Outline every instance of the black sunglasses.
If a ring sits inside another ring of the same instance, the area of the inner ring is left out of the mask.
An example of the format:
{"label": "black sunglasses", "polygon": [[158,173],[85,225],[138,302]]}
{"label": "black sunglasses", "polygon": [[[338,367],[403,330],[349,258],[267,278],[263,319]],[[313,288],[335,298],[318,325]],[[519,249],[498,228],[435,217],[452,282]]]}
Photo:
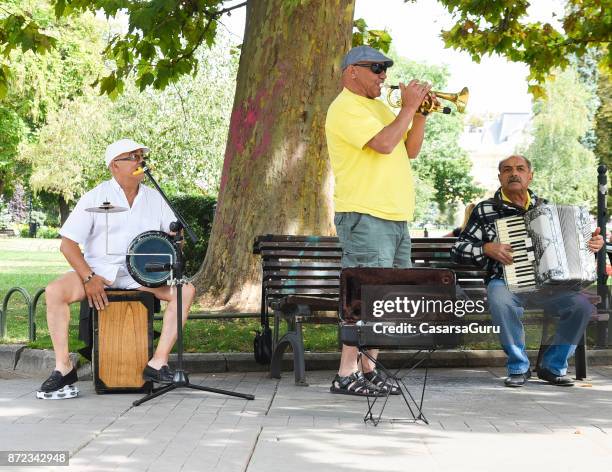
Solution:
{"label": "black sunglasses", "polygon": [[386,72],[389,66],[387,63],[368,63],[364,64],[357,63],[352,65],[356,66],[370,68],[370,70],[375,74],[379,74],[383,72]]}

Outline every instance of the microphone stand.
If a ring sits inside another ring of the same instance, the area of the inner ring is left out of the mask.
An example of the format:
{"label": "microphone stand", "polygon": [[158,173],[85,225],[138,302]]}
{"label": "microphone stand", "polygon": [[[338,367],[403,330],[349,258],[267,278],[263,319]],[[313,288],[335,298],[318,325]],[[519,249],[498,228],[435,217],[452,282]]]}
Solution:
{"label": "microphone stand", "polygon": [[[183,263],[182,250],[180,243],[182,239],[181,230],[185,229],[192,242],[196,242],[197,238],[178,210],[174,207],[158,184],[152,176],[144,160],[141,165],[142,170],[174,213],[177,221],[171,223],[170,228],[174,233],[173,239],[180,256],[172,264],[172,273],[174,278],[170,280],[170,284],[177,287],[177,365],[172,382],[162,387],[153,390],[148,394],[140,399],[133,402],[133,406],[137,406],[180,387],[238,397],[253,400],[254,395],[207,387],[190,383],[187,373],[183,368],[183,334],[182,311],[182,287],[188,281],[183,278]],[[166,270],[165,265],[151,264],[145,269],[149,271]]]}

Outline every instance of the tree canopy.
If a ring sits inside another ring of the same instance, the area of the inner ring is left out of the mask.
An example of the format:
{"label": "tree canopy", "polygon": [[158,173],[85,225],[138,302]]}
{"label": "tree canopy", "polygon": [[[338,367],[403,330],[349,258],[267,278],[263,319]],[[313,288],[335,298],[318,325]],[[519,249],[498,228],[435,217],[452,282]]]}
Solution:
{"label": "tree canopy", "polygon": [[[597,0],[566,0],[566,10],[559,30],[549,23],[526,21],[529,2],[525,0],[438,0],[455,18],[456,24],[441,34],[447,46],[467,51],[477,63],[486,54],[499,54],[515,62],[522,62],[530,66],[530,90],[536,97],[545,92],[541,85],[553,69],[567,67],[570,55],[583,56],[591,47],[602,50],[600,64],[609,69],[612,65],[612,50],[609,45],[612,35],[612,17],[608,2]],[[180,76],[193,73],[199,64],[194,51],[202,44],[212,45],[215,40],[219,19],[233,10],[244,6],[246,2],[224,6],[229,3],[222,0],[151,0],[139,2],[128,0],[52,0],[58,18],[87,11],[92,12],[101,11],[108,17],[113,17],[120,11],[125,12],[128,22],[127,31],[113,35],[104,51],[106,57],[114,62],[114,68],[99,80],[100,92],[115,95],[123,90],[126,77],[133,73],[140,88],[150,85],[160,90],[177,81]],[[14,49],[44,53],[56,47],[57,40],[52,27],[29,13],[27,6],[15,0],[8,0],[0,11],[0,51],[4,58],[0,64],[0,97],[7,92],[9,76],[14,66],[9,57]],[[368,30],[362,19],[356,23],[362,42],[374,43],[386,49],[390,39],[384,31]],[[287,0],[282,7],[291,9],[314,0]],[[408,3],[415,3],[419,0],[404,0]]]}
{"label": "tree canopy", "polygon": [[[514,62],[522,62],[529,66],[529,90],[537,98],[545,92],[542,85],[554,70],[563,70],[570,65],[571,56],[581,57],[588,53],[590,49],[595,48],[601,50],[600,64],[609,70],[612,66],[612,51],[610,44],[612,37],[612,12],[609,2],[598,0],[565,0],[565,15],[560,21],[561,26],[559,30],[549,23],[527,21],[528,9],[531,3],[527,0],[493,0],[485,1],[463,0],[438,0],[454,16],[456,23],[451,29],[441,32],[446,46],[468,52],[474,61],[478,63],[485,54],[499,54]],[[419,0],[404,0],[413,3]]]}
{"label": "tree canopy", "polygon": [[589,93],[580,82],[574,69],[568,69],[562,73],[558,73],[558,79],[547,84],[547,98],[534,103],[533,140],[524,150],[524,154],[532,161],[534,173],[533,189],[541,196],[557,204],[576,204],[594,207],[596,195],[593,189],[596,178],[596,160],[594,154],[580,140],[592,124],[588,118],[589,112],[588,107]]}
{"label": "tree canopy", "polygon": [[171,196],[179,193],[216,195],[218,187],[228,129],[238,59],[230,53],[230,42],[225,38],[221,38],[212,49],[200,49],[197,54],[202,66],[195,77],[185,77],[164,91],[147,89],[141,92],[131,83],[127,84],[123,94],[113,101],[88,87],[81,96],[63,102],[60,107],[48,114],[47,121],[38,131],[32,143],[20,147],[18,162],[32,166],[32,174],[29,180],[30,186],[35,192],[43,191],[60,196],[67,202],[75,201],[87,190],[108,177],[102,158],[109,142],[128,136],[147,145],[152,150],[148,161],[164,184],[165,189]]}
{"label": "tree canopy", "polygon": [[[4,90],[4,94],[0,99],[0,193],[10,193],[15,182],[28,178],[29,168],[16,160],[19,147],[33,138],[38,129],[46,122],[48,114],[57,111],[65,101],[77,98],[104,68],[100,52],[103,47],[102,27],[90,12],[77,17],[56,19],[53,9],[47,0],[27,0],[19,1],[7,0],[0,6],[0,49],[5,55],[0,59],[0,83],[9,65],[12,77],[10,88],[6,89],[0,84],[0,94]],[[42,34],[40,28],[52,29],[58,37],[39,42],[31,37]],[[31,47],[38,52],[47,50],[47,54],[32,54]],[[15,41],[21,41],[21,48],[15,48]],[[11,11],[22,13],[7,14]]]}
{"label": "tree canopy", "polygon": [[[476,185],[470,173],[472,165],[466,152],[458,144],[459,137],[463,129],[463,117],[454,111],[451,115],[432,114],[428,119],[425,138],[418,158],[413,163],[420,185],[426,184],[431,191],[419,192],[417,196],[417,209],[415,217],[416,221],[431,220],[427,215],[430,210],[431,203],[435,202],[439,211],[443,213],[459,202],[467,203],[481,196],[485,190]],[[398,56],[393,52],[394,65],[388,71],[389,83],[396,83],[401,80],[406,81],[408,77],[424,80],[432,84],[434,90],[445,91],[449,73],[445,66],[421,64]]]}

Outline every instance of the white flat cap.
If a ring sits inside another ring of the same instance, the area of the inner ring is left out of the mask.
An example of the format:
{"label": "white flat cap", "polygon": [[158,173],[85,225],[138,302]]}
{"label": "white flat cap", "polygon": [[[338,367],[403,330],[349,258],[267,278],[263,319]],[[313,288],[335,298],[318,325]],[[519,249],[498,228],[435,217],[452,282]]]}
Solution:
{"label": "white flat cap", "polygon": [[149,148],[130,139],[121,139],[107,146],[105,153],[105,161],[107,168],[113,159],[121,154],[141,149],[145,152],[149,152]]}

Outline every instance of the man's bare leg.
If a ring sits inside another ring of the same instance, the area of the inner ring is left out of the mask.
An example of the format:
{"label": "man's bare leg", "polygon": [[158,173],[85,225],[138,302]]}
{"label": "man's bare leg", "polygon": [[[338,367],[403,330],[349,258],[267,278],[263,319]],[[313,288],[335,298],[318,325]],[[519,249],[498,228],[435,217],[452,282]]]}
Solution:
{"label": "man's bare leg", "polygon": [[[161,300],[168,302],[163,318],[162,331],[153,357],[147,364],[157,370],[163,366],[168,364],[168,359],[177,337],[177,326],[176,322],[177,306],[177,291],[176,287],[163,286],[155,288],[140,287],[139,290],[147,291],[152,293]],[[195,295],[195,287],[191,284],[187,284],[183,286],[182,297],[182,322],[184,327],[189,311]]]}
{"label": "man's bare leg", "polygon": [[[344,377],[348,376],[361,369],[364,373],[374,370],[374,366],[372,362],[364,356],[361,357],[360,365],[358,365],[358,351],[357,347],[349,346],[343,344],[342,349],[340,364],[338,375]],[[376,359],[378,354],[378,350],[368,350],[369,355]]]}
{"label": "man's bare leg", "polygon": [[49,331],[53,345],[56,361],[55,370],[59,370],[62,375],[66,375],[73,367],[69,357],[68,340],[68,334],[70,318],[70,313],[69,304],[85,299],[85,293],[82,280],[76,272],[68,272],[52,282],[46,287],[45,292],[47,311],[47,322]]}

